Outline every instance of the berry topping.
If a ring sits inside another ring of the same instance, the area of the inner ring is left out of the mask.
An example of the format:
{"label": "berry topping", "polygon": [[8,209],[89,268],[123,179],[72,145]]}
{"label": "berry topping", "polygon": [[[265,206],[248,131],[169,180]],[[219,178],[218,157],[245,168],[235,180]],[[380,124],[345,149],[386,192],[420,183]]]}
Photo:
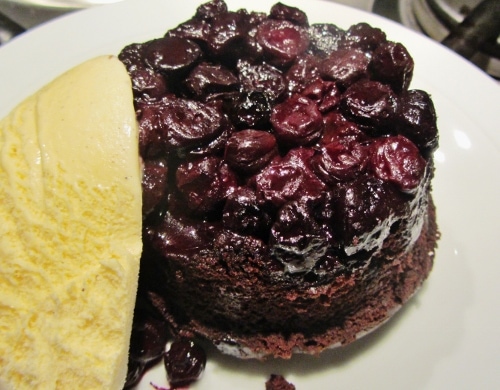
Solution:
{"label": "berry topping", "polygon": [[370,166],[376,176],[383,180],[393,183],[401,190],[409,193],[416,190],[424,175],[426,168],[426,162],[419,152],[418,148],[409,140],[401,135],[377,139],[371,146],[372,150],[370,161]]}
{"label": "berry topping", "polygon": [[399,92],[408,89],[412,78],[414,65],[413,59],[403,45],[399,43],[387,42],[382,44],[374,51],[371,63],[371,68],[374,74],[375,79],[389,84],[394,91]]}
{"label": "berry topping", "polygon": [[307,49],[309,42],[307,31],[301,27],[294,24],[286,20],[274,20],[270,19],[263,22],[258,26],[256,38],[259,44],[263,47],[264,53],[269,62],[281,66],[287,65],[292,62]]}
{"label": "berry topping", "polygon": [[341,49],[331,52],[329,56],[322,61],[320,70],[323,77],[337,82],[343,86],[347,86],[359,79],[366,77],[368,71],[368,67],[370,63],[370,57],[364,52],[358,49]]}
{"label": "berry topping", "polygon": [[144,50],[145,61],[149,66],[155,70],[170,73],[174,71],[184,70],[194,65],[201,55],[202,52],[199,46],[194,42],[188,39],[173,37],[166,37],[154,40],[147,44]]}
{"label": "berry topping", "polygon": [[303,197],[317,198],[325,188],[325,184],[319,180],[312,170],[310,160],[314,154],[314,150],[306,148],[293,149],[283,158],[274,160],[256,176],[256,187],[258,195],[272,204],[279,207],[291,200],[297,200]]}
{"label": "berry topping", "polygon": [[281,208],[276,221],[273,225],[271,230],[270,243],[272,254],[285,265],[287,273],[294,273],[310,271],[325,254],[328,246],[328,236],[326,231],[318,223],[313,217],[313,203],[311,199],[304,198],[300,200],[290,202]]}
{"label": "berry topping", "polygon": [[341,104],[343,113],[348,117],[351,118],[359,123],[373,128],[376,134],[383,134],[389,130],[385,128],[394,118],[397,106],[397,99],[396,95],[388,85],[376,81],[364,80],[355,83],[350,86],[343,95]]}
{"label": "berry topping", "polygon": [[180,339],[173,342],[164,356],[164,362],[169,383],[176,388],[187,386],[200,378],[205,368],[206,362],[206,355],[202,348],[190,340]]}
{"label": "berry topping", "polygon": [[225,152],[225,159],[232,168],[247,173],[257,172],[269,163],[272,158],[277,155],[277,145],[275,137],[268,132],[256,130],[245,130],[234,133],[227,142]]}
{"label": "berry topping", "polygon": [[356,142],[344,143],[334,142],[322,147],[319,154],[313,157],[312,162],[316,173],[321,179],[327,183],[332,184],[339,181],[346,181],[352,179],[363,170],[366,164],[368,154],[365,147]]}
{"label": "berry topping", "polygon": [[286,144],[295,145],[306,145],[316,140],[320,137],[323,127],[323,118],[316,104],[305,96],[295,95],[282,103],[275,106],[271,114],[271,123],[278,139]]}
{"label": "berry topping", "polygon": [[438,144],[438,133],[435,109],[432,101],[430,97],[426,92],[419,90],[411,90],[403,93],[400,97],[399,105],[397,115],[397,126],[400,133],[411,140],[425,153],[431,152],[437,148]]}
{"label": "berry topping", "polygon": [[229,194],[234,191],[236,180],[234,175],[227,165],[219,158],[213,156],[209,156],[190,161],[184,162],[179,165],[176,174],[176,181],[177,187],[186,199],[188,208],[193,211],[200,213],[205,213],[213,210],[224,201]]}

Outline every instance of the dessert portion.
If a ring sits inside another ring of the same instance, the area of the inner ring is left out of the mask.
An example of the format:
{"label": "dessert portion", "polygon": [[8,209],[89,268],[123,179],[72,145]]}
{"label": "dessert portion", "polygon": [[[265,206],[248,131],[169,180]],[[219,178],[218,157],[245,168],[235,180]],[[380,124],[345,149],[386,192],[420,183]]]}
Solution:
{"label": "dessert portion", "polygon": [[116,57],[104,56],[86,62],[67,72],[24,101],[0,122],[0,340],[0,389],[122,389],[126,378],[129,346],[142,246],[141,229],[141,172],[138,149],[138,132],[129,77],[123,65]]}
{"label": "dessert portion", "polygon": [[[416,292],[431,271],[438,234],[430,191],[434,167],[432,154],[439,142],[432,98],[424,91],[409,88],[415,63],[403,44],[391,41],[382,30],[361,22],[344,30],[330,23],[311,24],[303,11],[277,2],[268,13],[229,10],[222,0],[201,4],[193,17],[154,40],[127,45],[119,55],[132,79],[135,106],[140,128],[140,152],[144,162],[143,190],[144,244],[136,320],[138,329],[153,320],[168,324],[171,334],[210,339],[221,351],[240,357],[289,357],[295,352],[317,353],[329,347],[350,343],[386,321]],[[140,351],[132,349],[132,367],[145,367]]]}

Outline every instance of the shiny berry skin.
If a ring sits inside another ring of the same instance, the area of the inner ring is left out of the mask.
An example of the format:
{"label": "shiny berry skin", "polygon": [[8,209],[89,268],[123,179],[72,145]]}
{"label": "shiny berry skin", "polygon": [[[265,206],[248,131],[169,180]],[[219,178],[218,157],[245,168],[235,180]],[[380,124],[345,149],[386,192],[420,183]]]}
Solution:
{"label": "shiny berry skin", "polygon": [[400,135],[396,136],[391,136],[377,139],[371,146],[370,168],[378,178],[396,185],[402,192],[411,193],[415,191],[423,179],[426,168],[426,162],[415,145],[405,137]]}
{"label": "shiny berry skin", "polygon": [[321,258],[325,255],[328,245],[328,237],[326,232],[318,222],[313,217],[313,204],[312,200],[305,198],[300,200],[289,202],[281,208],[274,224],[271,229],[270,244],[273,255],[285,265],[287,272],[292,273],[306,272],[312,269]]}
{"label": "shiny berry skin", "polygon": [[292,23],[286,20],[270,20],[265,21],[258,26],[256,38],[258,43],[263,47],[265,58],[272,64],[279,66],[284,66],[291,63],[300,55],[305,52],[308,46],[309,42],[307,31],[303,28]]}
{"label": "shiny berry skin", "polygon": [[324,182],[332,184],[341,181],[347,181],[352,179],[363,171],[366,165],[368,155],[367,148],[356,142],[345,143],[333,142],[322,147],[317,155],[313,156],[312,163],[316,173]]}
{"label": "shiny berry skin", "polygon": [[224,201],[229,194],[234,191],[236,184],[236,178],[234,174],[222,160],[214,156],[207,156],[180,164],[176,173],[176,184],[179,191],[183,194],[189,209],[199,214],[207,213],[213,210]]}
{"label": "shiny berry skin", "polygon": [[374,51],[370,66],[374,74],[374,79],[389,84],[394,91],[399,92],[407,90],[412,80],[414,65],[414,61],[406,49],[402,44],[393,42],[387,42],[382,44]]}
{"label": "shiny berry skin", "polygon": [[367,76],[370,58],[366,53],[358,49],[345,48],[341,48],[330,53],[330,55],[322,61],[320,69],[322,77],[328,80],[332,80],[337,82],[344,87],[348,86],[354,82]]}
{"label": "shiny berry skin", "polygon": [[323,129],[323,119],[320,111],[315,103],[307,97],[299,95],[295,95],[274,107],[271,116],[270,120],[277,138],[286,144],[295,145],[307,145],[319,138]]}
{"label": "shiny berry skin", "polygon": [[316,176],[311,167],[311,159],[315,153],[313,149],[305,148],[297,148],[291,150],[285,157],[275,159],[258,174],[255,179],[257,195],[274,206],[280,207],[288,201],[297,200],[303,197],[312,198],[317,198],[325,188],[325,184]]}
{"label": "shiny berry skin", "polygon": [[397,114],[397,128],[398,132],[413,141],[423,153],[428,154],[436,149],[438,145],[438,135],[437,120],[434,105],[429,94],[421,90],[410,90],[405,92],[400,96]]}
{"label": "shiny berry skin", "polygon": [[194,341],[185,339],[174,340],[164,356],[164,363],[167,374],[167,378],[171,386],[178,387],[185,387],[199,379],[204,371],[206,363],[206,357],[205,353],[201,347],[197,345]]}
{"label": "shiny berry skin", "polygon": [[145,61],[152,69],[168,73],[187,69],[195,64],[201,56],[202,52],[199,46],[194,42],[188,39],[173,37],[165,37],[151,41],[144,49]]}
{"label": "shiny berry skin", "polygon": [[236,132],[228,139],[225,150],[225,159],[231,168],[246,173],[252,173],[260,170],[271,161],[272,158],[278,154],[276,138],[273,135],[265,131],[253,130],[248,129]]}
{"label": "shiny berry skin", "polygon": [[375,135],[380,135],[385,133],[389,129],[385,126],[391,121],[393,121],[396,113],[398,100],[396,95],[388,85],[375,81],[367,80],[363,80],[355,83],[350,86],[343,95],[341,102],[342,112],[349,118],[369,127]]}

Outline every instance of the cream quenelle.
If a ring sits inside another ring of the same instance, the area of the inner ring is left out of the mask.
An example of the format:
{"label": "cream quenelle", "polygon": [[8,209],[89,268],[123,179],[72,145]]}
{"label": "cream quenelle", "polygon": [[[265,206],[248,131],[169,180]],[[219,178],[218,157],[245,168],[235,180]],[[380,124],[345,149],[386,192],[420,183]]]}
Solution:
{"label": "cream quenelle", "polygon": [[88,61],[65,73],[17,106],[0,124],[0,319],[0,389],[122,389],[126,378],[129,344],[142,246],[141,235],[142,218],[141,172],[138,149],[138,131],[133,105],[131,82],[124,67],[115,56],[103,56]]}

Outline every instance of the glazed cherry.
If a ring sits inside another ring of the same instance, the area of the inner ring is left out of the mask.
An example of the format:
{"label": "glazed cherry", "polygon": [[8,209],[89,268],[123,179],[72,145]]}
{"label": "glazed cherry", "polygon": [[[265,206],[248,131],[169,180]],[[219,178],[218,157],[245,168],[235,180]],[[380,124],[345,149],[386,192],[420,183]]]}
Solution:
{"label": "glazed cherry", "polygon": [[297,8],[286,5],[282,3],[275,3],[271,8],[268,16],[272,19],[283,20],[287,20],[297,25],[302,26],[308,26],[308,19],[306,14],[301,10]]}
{"label": "glazed cherry", "polygon": [[331,52],[329,56],[322,61],[320,69],[322,77],[337,82],[343,86],[347,86],[358,80],[367,76],[368,68],[370,61],[370,57],[364,52],[358,49],[352,49],[339,49]]}
{"label": "glazed cherry", "polygon": [[438,144],[438,134],[436,114],[434,106],[430,96],[425,91],[419,90],[411,90],[405,92],[400,96],[397,117],[397,126],[398,132],[410,139],[419,147],[422,152],[427,153],[431,152],[437,148]]}
{"label": "glazed cherry", "polygon": [[320,112],[324,113],[333,109],[339,104],[341,96],[341,92],[336,83],[329,81],[325,81],[321,79],[318,79],[306,87],[301,93],[301,95],[305,96],[315,102]]}
{"label": "glazed cherry", "polygon": [[426,168],[426,162],[415,145],[405,137],[398,135],[377,139],[371,146],[372,152],[370,160],[370,164],[371,168],[377,177],[385,181],[393,183],[403,192],[411,193],[415,191],[423,179]]}
{"label": "glazed cherry", "polygon": [[295,145],[307,145],[319,138],[323,129],[323,119],[320,111],[315,103],[307,97],[299,95],[294,95],[282,103],[275,106],[272,111],[270,120],[277,138],[286,144]]}
{"label": "glazed cherry", "polygon": [[162,357],[166,346],[168,335],[167,328],[165,322],[149,316],[140,316],[140,318],[135,320],[131,337],[130,354],[131,358],[145,364],[155,361]]}
{"label": "glazed cherry", "polygon": [[170,384],[175,387],[185,387],[199,379],[204,371],[206,363],[206,356],[204,350],[193,341],[185,339],[180,339],[174,341],[164,356],[164,363],[167,374],[167,378]]}
{"label": "glazed cherry", "polygon": [[292,273],[305,272],[311,270],[321,258],[325,255],[328,244],[328,238],[326,232],[321,226],[313,217],[313,202],[309,199],[305,198],[300,200],[290,202],[283,206],[280,210],[276,221],[271,228],[270,243],[272,254],[285,265],[287,272]]}
{"label": "glazed cherry", "polygon": [[241,129],[250,128],[265,128],[269,127],[269,124],[271,112],[271,102],[268,96],[265,92],[254,91],[241,94],[239,100],[235,100],[231,115],[233,121],[237,127]]}
{"label": "glazed cherry", "polygon": [[402,44],[393,42],[387,42],[382,44],[374,51],[372,60],[370,66],[374,74],[374,78],[385,83],[389,84],[394,91],[399,92],[408,89],[412,79],[414,63],[412,58],[406,49]]}
{"label": "glazed cherry", "polygon": [[326,57],[334,51],[335,51],[339,48],[339,44],[345,37],[346,32],[335,25],[331,24],[313,24],[309,27],[310,43],[310,51],[315,55],[322,57]]}
{"label": "glazed cherry", "polygon": [[228,139],[225,150],[225,159],[231,168],[246,173],[250,173],[257,172],[270,162],[272,158],[278,154],[276,138],[273,135],[265,131],[253,130],[249,129],[236,132]]}
{"label": "glazed cherry", "polygon": [[228,69],[220,65],[213,65],[206,63],[201,63],[194,69],[190,73],[185,82],[189,89],[196,95],[203,98],[210,94],[216,94],[218,93],[237,90],[239,85],[237,77]]}
{"label": "glazed cherry", "polygon": [[203,19],[204,20],[208,20],[220,14],[223,14],[228,12],[227,4],[222,0],[212,0],[212,1],[202,4],[198,7],[195,14],[195,18]]}
{"label": "glazed cherry", "polygon": [[157,39],[148,43],[144,49],[145,62],[154,70],[170,73],[174,71],[184,70],[194,65],[201,56],[202,52],[199,46],[194,42],[185,38],[171,37],[166,37]]}
{"label": "glazed cherry", "polygon": [[254,191],[248,187],[241,187],[227,197],[223,211],[223,223],[226,228],[234,231],[240,234],[259,236],[266,236],[271,222],[271,216],[263,208],[260,204]]}
{"label": "glazed cherry", "polygon": [[303,28],[292,23],[286,20],[266,20],[258,26],[256,38],[258,43],[262,46],[265,55],[269,62],[278,66],[284,66],[291,63],[308,48],[309,40],[307,31]]}
{"label": "glazed cherry", "polygon": [[383,127],[394,119],[397,107],[397,96],[388,85],[375,81],[363,80],[351,85],[346,91],[342,97],[341,105],[343,113],[348,117],[372,128],[375,134],[382,134],[388,130]]}
{"label": "glazed cherry", "polygon": [[297,59],[294,63],[288,70],[285,75],[286,87],[289,95],[293,95],[295,93],[300,93],[306,86],[320,78],[320,73],[319,69],[320,61],[317,57],[310,55],[304,55]]}
{"label": "glazed cherry", "polygon": [[167,185],[168,165],[164,159],[152,160],[149,159],[144,162],[142,181],[142,191],[143,207],[142,211],[144,216],[149,214],[164,198],[167,192]]}
{"label": "glazed cherry", "polygon": [[282,95],[286,88],[285,80],[281,71],[275,67],[265,63],[254,65],[245,61],[240,61],[237,66],[239,73],[238,75],[242,90],[245,92],[253,92],[255,91],[265,93],[272,102]]}
{"label": "glazed cherry", "polygon": [[364,51],[371,51],[376,49],[380,45],[386,41],[386,35],[380,28],[373,27],[366,23],[361,23],[355,24],[349,27],[346,34],[346,38],[343,43],[344,46],[351,47],[355,47],[360,49]]}
{"label": "glazed cherry", "polygon": [[193,161],[187,161],[180,164],[176,172],[176,185],[186,200],[188,208],[199,214],[206,213],[213,210],[224,201],[229,194],[234,191],[236,184],[236,178],[234,174],[224,162],[220,158],[213,156],[209,156],[199,158]]}
{"label": "glazed cherry", "polygon": [[338,112],[330,112],[323,116],[324,126],[323,133],[319,143],[322,145],[338,142],[344,144],[348,144],[354,141],[357,142],[365,142],[370,138],[361,130],[360,130],[357,124],[345,118],[345,116]]}
{"label": "glazed cherry", "polygon": [[304,197],[317,198],[325,188],[325,185],[314,173],[311,166],[311,159],[315,152],[313,149],[305,148],[299,148],[291,150],[284,158],[276,159],[267,166],[256,176],[255,181],[258,196],[275,206],[280,207],[287,202],[291,200],[296,200]]}
{"label": "glazed cherry", "polygon": [[368,155],[367,148],[356,142],[345,143],[333,142],[322,147],[317,155],[313,156],[312,163],[316,173],[325,183],[333,184],[340,181],[347,181],[352,179],[363,171],[366,165]]}

